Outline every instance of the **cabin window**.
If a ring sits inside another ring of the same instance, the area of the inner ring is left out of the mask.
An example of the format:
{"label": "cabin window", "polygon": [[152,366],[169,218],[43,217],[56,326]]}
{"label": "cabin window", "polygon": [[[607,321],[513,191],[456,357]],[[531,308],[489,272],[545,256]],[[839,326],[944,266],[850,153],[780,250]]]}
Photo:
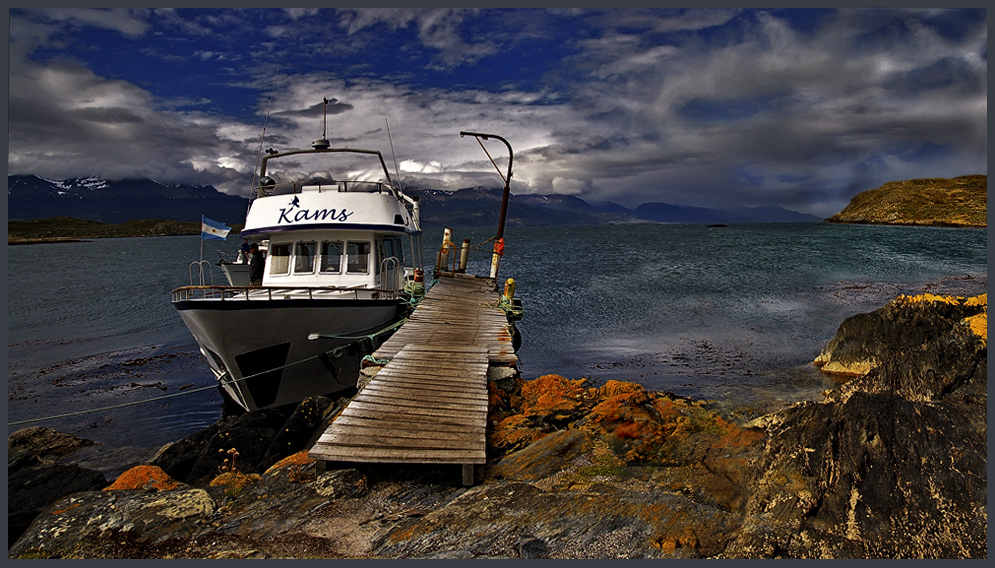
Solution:
{"label": "cabin window", "polygon": [[377,241],[377,249],[376,265],[377,273],[379,273],[384,260],[392,258],[396,258],[399,265],[403,265],[403,255],[401,238],[385,238]]}
{"label": "cabin window", "polygon": [[403,254],[402,242],[400,238],[391,238],[384,242],[389,243],[391,247],[388,251],[389,252],[388,257],[392,256],[396,257],[401,265],[404,263]]}
{"label": "cabin window", "polygon": [[312,274],[314,271],[314,266],[316,251],[316,242],[298,242],[295,247],[294,264],[294,273],[303,273]]}
{"label": "cabin window", "polygon": [[268,255],[270,259],[270,275],[285,275],[289,273],[290,262],[289,264],[291,247],[289,243],[271,245],[269,249]]}
{"label": "cabin window", "polygon": [[371,247],[369,242],[351,241],[347,241],[347,272],[352,273],[368,273],[369,258]]}
{"label": "cabin window", "polygon": [[323,242],[321,250],[320,273],[337,273],[341,272],[341,266],[342,244],[341,240],[336,242]]}

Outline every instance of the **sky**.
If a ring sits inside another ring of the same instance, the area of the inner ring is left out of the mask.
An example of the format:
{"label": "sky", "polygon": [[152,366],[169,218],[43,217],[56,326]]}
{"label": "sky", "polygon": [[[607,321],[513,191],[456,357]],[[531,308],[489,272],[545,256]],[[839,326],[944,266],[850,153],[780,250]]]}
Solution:
{"label": "sky", "polygon": [[[107,180],[149,178],[164,183],[210,184],[224,192],[247,197],[261,149],[302,149],[324,134],[333,144],[383,151],[393,175],[395,159],[403,186],[452,190],[472,186],[504,187],[498,172],[474,139],[459,137],[460,130],[496,134],[513,146],[512,194],[568,194],[596,203],[611,201],[631,208],[646,202],[718,208],[775,206],[826,217],[842,209],[855,194],[893,180],[987,174],[987,11],[983,9],[362,9],[108,9],[54,8],[9,10],[8,174],[31,174],[50,179],[96,176]],[[485,145],[503,173],[507,169],[507,148],[493,139]]]}

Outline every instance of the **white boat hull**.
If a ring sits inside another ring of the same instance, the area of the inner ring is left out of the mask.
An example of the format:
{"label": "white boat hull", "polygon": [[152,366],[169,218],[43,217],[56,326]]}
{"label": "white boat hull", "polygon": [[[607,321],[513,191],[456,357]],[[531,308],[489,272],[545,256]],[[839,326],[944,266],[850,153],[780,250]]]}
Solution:
{"label": "white boat hull", "polygon": [[237,403],[248,411],[300,402],[310,396],[335,393],[355,386],[361,358],[377,347],[389,334],[373,339],[366,337],[391,326],[404,316],[406,304],[399,300],[357,299],[282,299],[241,301],[209,299],[187,299],[173,302],[179,314],[199,345],[202,353],[227,394]]}

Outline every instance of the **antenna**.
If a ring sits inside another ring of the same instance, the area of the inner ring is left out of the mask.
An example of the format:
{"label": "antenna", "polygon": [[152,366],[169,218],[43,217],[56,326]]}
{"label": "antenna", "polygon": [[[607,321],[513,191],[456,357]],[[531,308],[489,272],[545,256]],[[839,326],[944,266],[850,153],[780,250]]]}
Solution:
{"label": "antenna", "polygon": [[395,173],[397,180],[398,188],[402,190],[401,178],[399,173],[399,169],[397,161],[391,134],[389,126],[389,122],[385,116],[385,122],[387,129],[388,136],[395,168]]}
{"label": "antenna", "polygon": [[327,109],[328,101],[327,97],[323,97],[323,101],[324,105],[323,110],[323,130],[322,139],[326,139],[327,123]]}
{"label": "antenna", "polygon": [[259,168],[259,164],[261,156],[269,118],[271,113],[272,103],[275,96],[275,91],[277,87],[277,82],[281,66],[278,66],[276,74],[274,76],[273,88],[271,92],[263,128],[262,136],[260,140],[259,149],[257,152],[257,159],[254,167],[250,184],[250,196],[256,183],[256,174]]}
{"label": "antenna", "polygon": [[327,138],[326,134],[327,130],[327,106],[329,102],[328,98],[323,96],[323,130],[322,137],[313,141],[312,144],[312,148],[319,150],[326,150],[330,147],[330,143]]}

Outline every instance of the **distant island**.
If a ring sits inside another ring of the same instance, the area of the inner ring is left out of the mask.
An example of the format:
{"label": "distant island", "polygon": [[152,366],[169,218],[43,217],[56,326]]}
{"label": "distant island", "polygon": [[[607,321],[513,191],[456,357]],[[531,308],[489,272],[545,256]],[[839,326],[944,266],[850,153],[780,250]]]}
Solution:
{"label": "distant island", "polygon": [[910,225],[960,227],[987,227],[987,175],[968,175],[950,179],[940,178],[918,179],[889,182],[877,188],[862,192],[853,198],[843,210],[825,221],[832,223]]}
{"label": "distant island", "polygon": [[190,222],[156,219],[134,220],[116,224],[65,217],[52,217],[52,218],[21,221],[8,221],[8,245],[62,242],[71,242],[96,238],[113,238],[182,235],[194,235],[199,233],[201,229],[200,222]]}

